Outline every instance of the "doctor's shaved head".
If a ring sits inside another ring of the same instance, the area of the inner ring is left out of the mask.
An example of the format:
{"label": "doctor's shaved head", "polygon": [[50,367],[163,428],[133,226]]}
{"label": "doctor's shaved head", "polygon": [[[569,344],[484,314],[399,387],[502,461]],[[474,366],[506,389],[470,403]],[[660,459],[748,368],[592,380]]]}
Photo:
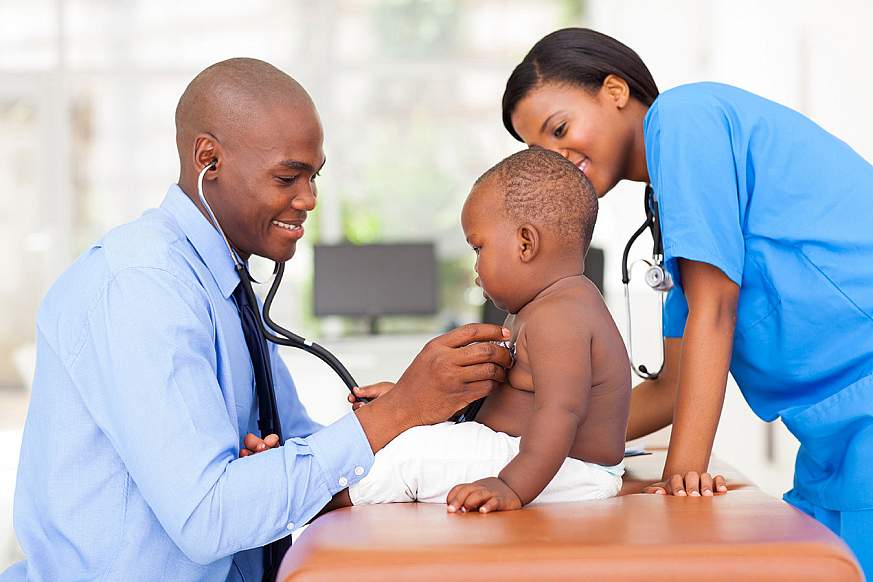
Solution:
{"label": "doctor's shaved head", "polygon": [[222,229],[237,252],[245,259],[253,253],[283,262],[293,256],[297,241],[303,234],[302,224],[308,211],[314,209],[316,193],[315,178],[324,163],[322,126],[314,103],[303,87],[289,75],[267,62],[249,58],[233,58],[208,66],[190,82],[180,98],[175,112],[176,142],[181,165],[179,186],[208,220],[208,215],[197,194],[197,176],[204,171],[203,192]]}
{"label": "doctor's shaved head", "polygon": [[270,108],[281,105],[314,109],[314,104],[305,89],[293,78],[269,63],[254,58],[233,58],[210,65],[197,75],[189,84],[178,102],[175,114],[176,142],[183,168],[191,156],[193,141],[198,134],[211,133],[220,139],[233,141],[246,132],[254,125],[255,117],[267,114]]}

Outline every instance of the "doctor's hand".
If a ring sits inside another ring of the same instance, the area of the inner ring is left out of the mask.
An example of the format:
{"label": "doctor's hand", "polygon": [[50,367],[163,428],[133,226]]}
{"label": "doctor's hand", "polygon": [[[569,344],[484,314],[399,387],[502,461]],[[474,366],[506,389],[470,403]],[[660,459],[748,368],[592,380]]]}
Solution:
{"label": "doctor's hand", "polygon": [[268,435],[262,439],[252,433],[248,433],[245,437],[243,443],[244,447],[240,451],[240,458],[244,457],[268,450],[268,449],[277,447],[279,444],[279,437],[275,434]]}
{"label": "doctor's hand", "polygon": [[444,421],[472,402],[488,395],[497,385],[505,380],[506,372],[512,362],[509,350],[492,342],[510,339],[510,330],[491,324],[468,324],[433,339],[426,344],[393,387],[365,406],[358,407],[354,412],[361,425],[374,453],[380,449],[402,432],[415,426],[433,424]]}
{"label": "doctor's hand", "polygon": [[391,394],[403,399],[405,406],[418,416],[418,424],[432,424],[444,421],[470,403],[488,395],[496,386],[505,381],[506,371],[513,364],[509,350],[493,342],[510,339],[510,331],[497,325],[485,324],[469,324],[450,331],[428,342],[401,377]]}
{"label": "doctor's hand", "polygon": [[644,493],[665,495],[684,496],[709,496],[727,493],[726,479],[721,474],[712,477],[710,473],[699,473],[691,471],[684,475],[676,474],[664,481],[652,484],[644,489]]}
{"label": "doctor's hand", "polygon": [[353,410],[356,410],[367,403],[359,399],[363,398],[371,401],[390,391],[396,384],[392,382],[380,382],[373,384],[354,388],[354,392],[349,394],[347,398],[352,405]]}

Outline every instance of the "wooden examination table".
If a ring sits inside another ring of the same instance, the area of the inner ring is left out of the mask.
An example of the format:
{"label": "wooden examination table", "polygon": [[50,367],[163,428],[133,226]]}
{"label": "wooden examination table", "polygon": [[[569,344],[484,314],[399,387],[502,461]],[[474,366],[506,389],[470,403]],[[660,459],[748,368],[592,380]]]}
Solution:
{"label": "wooden examination table", "polygon": [[862,581],[859,567],[844,543],[824,526],[786,504],[761,492],[735,471],[715,463],[713,468],[729,478],[730,492],[716,497],[673,497],[638,494],[643,486],[659,479],[665,456],[662,450],[652,455],[628,459],[624,486],[620,497],[600,501],[532,506],[515,512],[448,514],[443,504],[391,504],[346,508],[321,516],[308,527],[284,558],[278,581],[344,580],[350,582],[456,580],[501,581],[578,580],[713,581],[729,580],[828,581]]}

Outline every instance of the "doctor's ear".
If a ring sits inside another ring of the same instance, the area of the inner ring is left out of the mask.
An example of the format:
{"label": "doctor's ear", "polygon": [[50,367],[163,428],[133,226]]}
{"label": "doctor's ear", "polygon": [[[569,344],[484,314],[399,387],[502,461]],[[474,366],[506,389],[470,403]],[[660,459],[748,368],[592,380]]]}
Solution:
{"label": "doctor's ear", "polygon": [[522,263],[527,263],[534,259],[539,252],[541,240],[540,235],[536,227],[530,224],[524,224],[519,226],[516,232],[518,255]]}
{"label": "doctor's ear", "polygon": [[629,86],[626,80],[614,74],[610,74],[604,79],[601,90],[606,98],[618,108],[621,109],[625,107],[631,98]]}
{"label": "doctor's ear", "polygon": [[196,137],[194,141],[194,169],[198,173],[208,166],[212,166],[204,177],[206,179],[215,178],[221,167],[222,151],[221,145],[217,141],[211,134],[201,134]]}

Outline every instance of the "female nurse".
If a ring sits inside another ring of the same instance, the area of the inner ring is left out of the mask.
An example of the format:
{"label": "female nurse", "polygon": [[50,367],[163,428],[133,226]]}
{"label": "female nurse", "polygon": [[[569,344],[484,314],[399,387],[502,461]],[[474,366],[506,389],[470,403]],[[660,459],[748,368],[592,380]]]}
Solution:
{"label": "female nurse", "polygon": [[731,371],[752,411],[768,422],[780,417],[800,442],[793,488],[784,499],[828,526],[852,547],[869,578],[873,579],[873,289],[873,167],[847,145],[799,113],[738,88],[714,83],[685,84],[660,95],[648,68],[634,51],[609,36],[585,29],[565,29],[550,34],[537,43],[509,77],[503,99],[503,124],[516,139],[561,153],[584,172],[602,197],[623,178],[652,185],[659,208],[666,268],[676,282],[664,307],[665,367],[659,379],[645,381],[634,390],[627,439],[639,437],[673,423],[663,480],[646,491],[679,495],[706,495],[726,490],[723,478],[709,476],[707,468],[725,393],[727,373]]}

